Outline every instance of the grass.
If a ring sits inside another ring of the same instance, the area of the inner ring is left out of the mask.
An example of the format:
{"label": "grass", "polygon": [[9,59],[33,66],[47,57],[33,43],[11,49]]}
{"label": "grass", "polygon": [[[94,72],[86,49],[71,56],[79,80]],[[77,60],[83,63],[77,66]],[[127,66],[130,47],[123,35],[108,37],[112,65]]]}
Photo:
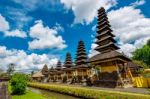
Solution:
{"label": "grass", "polygon": [[[28,90],[24,93],[26,94],[20,95],[11,95],[11,99],[47,99],[45,97],[40,94],[34,93],[32,91]],[[9,83],[8,88],[9,93],[11,93],[11,87]]]}
{"label": "grass", "polygon": [[150,95],[139,94],[133,93],[122,92],[116,91],[108,91],[104,90],[92,89],[80,87],[65,86],[52,84],[48,84],[32,83],[28,83],[28,87],[29,86],[42,89],[53,91],[61,93],[70,95],[75,96],[81,97],[84,98],[105,99],[150,99]]}
{"label": "grass", "polygon": [[11,99],[47,99],[42,96],[42,95],[34,93],[33,92],[29,90],[29,92],[28,90],[25,94],[21,95],[13,95],[12,94]]}

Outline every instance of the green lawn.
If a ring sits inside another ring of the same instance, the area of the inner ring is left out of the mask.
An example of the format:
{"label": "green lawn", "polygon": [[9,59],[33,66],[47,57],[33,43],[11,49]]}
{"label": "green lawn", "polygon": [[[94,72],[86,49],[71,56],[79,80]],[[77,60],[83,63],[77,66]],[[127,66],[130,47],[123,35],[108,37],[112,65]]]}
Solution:
{"label": "green lawn", "polygon": [[42,96],[42,95],[31,92],[33,91],[28,90],[25,94],[21,95],[12,95],[11,98],[14,99],[47,99]]}
{"label": "green lawn", "polygon": [[[29,90],[27,90],[25,94],[21,95],[11,95],[11,99],[47,99],[45,97],[40,94],[35,93]],[[11,93],[11,87],[9,83],[8,88],[9,93]]]}

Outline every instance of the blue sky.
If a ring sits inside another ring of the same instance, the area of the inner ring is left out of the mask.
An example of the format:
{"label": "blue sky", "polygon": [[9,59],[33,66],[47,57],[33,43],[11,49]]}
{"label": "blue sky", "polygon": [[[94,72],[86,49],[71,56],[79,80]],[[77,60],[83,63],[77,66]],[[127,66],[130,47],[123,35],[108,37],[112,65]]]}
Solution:
{"label": "blue sky", "polygon": [[107,11],[110,22],[112,26],[113,32],[116,36],[117,44],[121,49],[119,51],[124,53],[130,57],[132,56],[132,52],[136,49],[142,47],[150,37],[150,14],[149,10],[150,0],[89,0],[28,0],[0,0],[0,66],[2,69],[6,69],[6,66],[10,63],[16,63],[16,70],[26,71],[30,71],[34,69],[40,69],[46,63],[49,67],[54,65],[59,59],[63,62],[65,58],[66,52],[71,52],[72,58],[74,60],[75,56],[78,40],[84,40],[86,49],[89,58],[90,57],[98,53],[94,49],[97,45],[94,44],[96,31],[95,28],[97,22],[96,18],[97,14],[97,9],[103,6]]}

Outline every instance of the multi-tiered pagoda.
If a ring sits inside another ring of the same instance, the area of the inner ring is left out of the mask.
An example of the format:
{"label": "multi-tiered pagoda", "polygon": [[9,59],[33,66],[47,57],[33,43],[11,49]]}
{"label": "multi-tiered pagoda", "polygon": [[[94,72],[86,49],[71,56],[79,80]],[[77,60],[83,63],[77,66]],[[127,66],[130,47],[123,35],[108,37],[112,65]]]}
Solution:
{"label": "multi-tiered pagoda", "polygon": [[56,72],[55,74],[56,70],[52,67],[49,69],[48,82],[53,82],[55,80],[55,76]]}
{"label": "multi-tiered pagoda", "polygon": [[131,81],[131,76],[128,70],[129,70],[126,64],[126,63],[130,61],[130,59],[125,56],[117,51],[115,51],[119,49],[120,48],[116,46],[116,42],[114,39],[115,36],[112,33],[111,25],[110,25],[104,8],[103,7],[98,10],[98,17],[97,22],[98,20],[97,27],[97,33],[96,37],[97,39],[96,43],[98,46],[94,49],[99,52],[101,53],[97,55],[96,55],[89,59],[89,61],[93,67],[95,67],[97,70],[98,79],[97,81],[100,86],[110,87],[123,86],[123,87],[126,86],[130,85]]}
{"label": "multi-tiered pagoda", "polygon": [[49,72],[48,68],[49,67],[45,64],[41,71],[43,75],[45,75],[47,77]]}
{"label": "multi-tiered pagoda", "polygon": [[69,68],[71,68],[73,65],[71,55],[69,52],[67,52],[65,61],[64,66],[64,67]]}
{"label": "multi-tiered pagoda", "polygon": [[64,63],[64,67],[66,68],[63,69],[64,73],[64,79],[65,79],[67,80],[63,82],[69,81],[67,82],[71,82],[71,81],[73,77],[74,68],[72,67],[74,67],[72,61],[71,54],[68,52],[67,51],[66,58]]}
{"label": "multi-tiered pagoda", "polygon": [[62,66],[61,61],[58,61],[56,65],[54,78],[55,80],[61,82],[62,80],[62,76],[61,76],[63,72],[62,71]]}
{"label": "multi-tiered pagoda", "polygon": [[100,8],[102,9],[98,10],[98,18],[97,33],[96,37],[97,39],[96,44],[98,44],[98,47],[95,48],[96,51],[103,53],[113,51],[118,49],[120,48],[115,45],[116,41],[114,39],[115,36],[112,34],[112,30],[108,20],[107,16],[105,12],[105,9],[104,8]]}
{"label": "multi-tiered pagoda", "polygon": [[84,42],[82,40],[78,42],[78,44],[76,56],[76,63],[75,61],[77,67],[78,65],[79,67],[81,66],[85,66],[87,62],[87,56],[84,44]]}
{"label": "multi-tiered pagoda", "polygon": [[83,80],[85,77],[86,79],[89,73],[89,68],[87,64],[87,56],[84,44],[84,43],[82,40],[78,42],[78,45],[77,50],[75,63],[76,67],[75,66],[76,70],[75,72],[76,76],[78,76],[79,79]]}
{"label": "multi-tiered pagoda", "polygon": [[59,71],[62,69],[61,61],[58,61],[55,69]]}

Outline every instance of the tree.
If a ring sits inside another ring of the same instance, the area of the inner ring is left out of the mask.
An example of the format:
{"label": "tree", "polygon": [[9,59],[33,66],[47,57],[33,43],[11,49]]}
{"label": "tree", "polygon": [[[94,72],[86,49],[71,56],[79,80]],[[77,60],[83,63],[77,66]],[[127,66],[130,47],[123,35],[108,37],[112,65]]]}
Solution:
{"label": "tree", "polygon": [[34,72],[33,70],[31,73],[31,77],[34,73]]}
{"label": "tree", "polygon": [[150,38],[147,42],[147,44],[150,48]]}
{"label": "tree", "polygon": [[141,62],[143,62],[148,66],[150,66],[150,46],[146,45],[145,44],[142,48],[135,50],[134,54],[133,52],[133,58],[132,56],[133,60],[143,61]]}
{"label": "tree", "polygon": [[12,63],[11,62],[8,66],[7,72],[10,76],[14,71],[15,70],[14,67],[15,65]]}
{"label": "tree", "polygon": [[145,69],[149,68],[148,67],[143,61],[133,60],[133,62],[141,66]]}
{"label": "tree", "polygon": [[15,73],[12,77],[10,81],[11,86],[12,94],[18,94],[16,95],[24,94],[26,90],[27,85],[27,81],[28,79],[26,75],[24,74],[19,73]]}

